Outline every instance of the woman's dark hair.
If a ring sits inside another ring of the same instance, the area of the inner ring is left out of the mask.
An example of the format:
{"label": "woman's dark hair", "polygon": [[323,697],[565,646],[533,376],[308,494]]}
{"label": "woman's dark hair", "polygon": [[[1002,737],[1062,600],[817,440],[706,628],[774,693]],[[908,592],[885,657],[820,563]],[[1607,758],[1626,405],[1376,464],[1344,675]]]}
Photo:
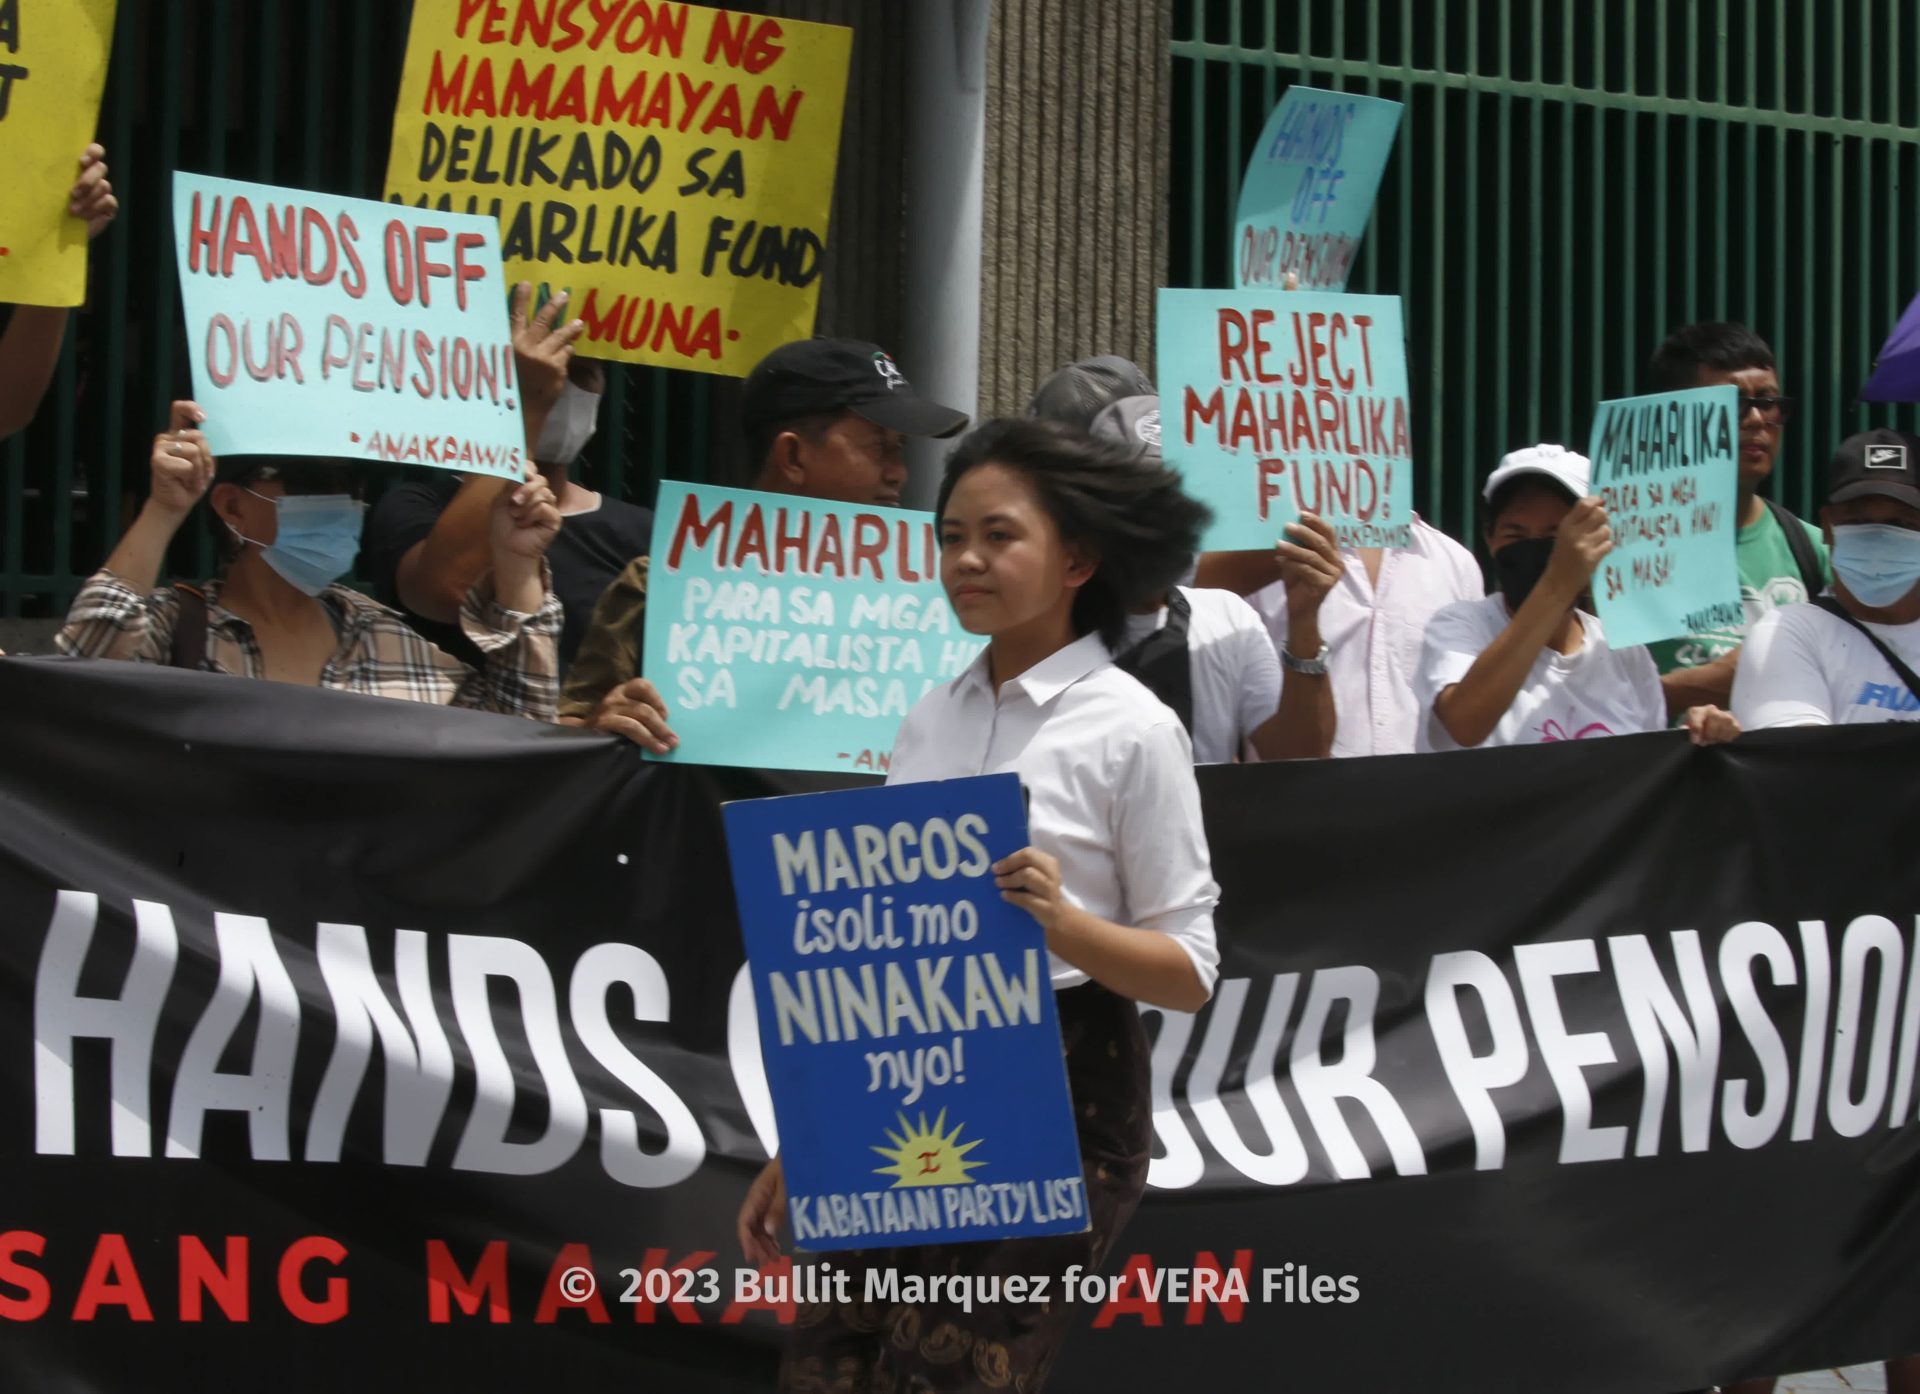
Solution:
{"label": "woman's dark hair", "polygon": [[1159,461],[1118,443],[1095,439],[1052,420],[1004,417],[984,423],[961,440],[946,464],[935,515],[943,516],[955,486],[966,473],[984,464],[998,464],[1025,476],[1065,541],[1084,547],[1095,559],[1095,572],[1077,592],[1071,618],[1077,633],[1098,632],[1111,649],[1123,640],[1128,613],[1161,600],[1191,565],[1212,510],[1183,493],[1179,476]]}

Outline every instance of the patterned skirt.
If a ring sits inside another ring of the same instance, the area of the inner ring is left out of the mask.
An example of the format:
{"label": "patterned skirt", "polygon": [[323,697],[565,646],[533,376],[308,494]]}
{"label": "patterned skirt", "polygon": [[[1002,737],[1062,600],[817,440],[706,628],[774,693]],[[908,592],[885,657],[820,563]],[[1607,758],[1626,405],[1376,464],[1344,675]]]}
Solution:
{"label": "patterned skirt", "polygon": [[[1085,1313],[1060,1294],[1067,1269],[1098,1270],[1143,1193],[1151,1154],[1150,1054],[1136,1004],[1092,982],[1056,993],[1067,1074],[1074,1107],[1092,1228],[1086,1234],[837,1253],[832,1262],[850,1273],[849,1301],[800,1304],[788,1339],[778,1387],[793,1394],[958,1394],[962,1391],[1039,1391],[1071,1325]],[[951,1302],[883,1305],[862,1300],[868,1267],[923,1274],[967,1274],[990,1284],[993,1277],[1048,1277],[1048,1301],[973,1305],[970,1312]]]}

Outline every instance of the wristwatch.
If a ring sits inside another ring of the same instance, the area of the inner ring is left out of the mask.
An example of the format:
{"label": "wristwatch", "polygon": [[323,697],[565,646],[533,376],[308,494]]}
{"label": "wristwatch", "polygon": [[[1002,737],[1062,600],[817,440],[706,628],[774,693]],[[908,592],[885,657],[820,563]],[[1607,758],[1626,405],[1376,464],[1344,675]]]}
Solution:
{"label": "wristwatch", "polygon": [[1324,641],[1313,659],[1303,659],[1294,655],[1286,645],[1282,645],[1280,652],[1281,661],[1287,671],[1308,676],[1326,676],[1329,671],[1328,660],[1330,649]]}

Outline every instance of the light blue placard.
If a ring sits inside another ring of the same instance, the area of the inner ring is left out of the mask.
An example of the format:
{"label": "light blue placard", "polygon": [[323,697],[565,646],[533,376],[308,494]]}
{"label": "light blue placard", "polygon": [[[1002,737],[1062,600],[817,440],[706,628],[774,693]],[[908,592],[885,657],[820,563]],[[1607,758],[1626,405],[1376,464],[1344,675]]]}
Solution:
{"label": "light blue placard", "polygon": [[777,1123],[791,1229],[798,1248],[823,1251],[1083,1232],[1089,1214],[1043,934],[1029,913],[1001,899],[989,867],[1027,844],[1023,796],[1017,776],[1001,775],[735,802],[723,810],[743,939],[750,966],[761,1050]]}
{"label": "light blue placard", "polygon": [[658,492],[649,572],[643,671],[661,690],[679,746],[667,759],[703,764],[806,770],[885,772],[902,717],[933,685],[963,673],[985,642],[962,630],[940,585],[933,514],[918,511],[820,502],[788,496],[667,481]]}
{"label": "light blue placard", "polygon": [[525,435],[506,307],[497,222],[489,217],[441,212],[178,172],[172,189],[176,249],[195,398],[208,414],[205,430],[215,453],[319,456],[431,466],[518,479],[524,470]]}
{"label": "light blue placard", "polygon": [[1210,505],[1216,517],[1202,544],[1207,551],[1273,548],[1285,525],[1305,510],[1332,522],[1343,546],[1405,547],[1411,540],[1412,499],[1406,359],[1399,298],[1282,291],[1163,290],[1159,292],[1157,377],[1161,387],[1163,455],[1182,472],[1187,492]]}
{"label": "light blue placard", "polygon": [[1725,386],[1642,396],[1601,403],[1590,442],[1593,492],[1605,500],[1615,544],[1593,576],[1592,593],[1609,645],[1618,648],[1744,623],[1736,555],[1739,428],[1736,388]]}
{"label": "light blue placard", "polygon": [[1233,257],[1236,288],[1280,288],[1289,269],[1298,274],[1300,289],[1344,291],[1375,201],[1381,177],[1396,140],[1402,109],[1401,102],[1295,86],[1288,90],[1270,116],[1245,173],[1236,212]]}

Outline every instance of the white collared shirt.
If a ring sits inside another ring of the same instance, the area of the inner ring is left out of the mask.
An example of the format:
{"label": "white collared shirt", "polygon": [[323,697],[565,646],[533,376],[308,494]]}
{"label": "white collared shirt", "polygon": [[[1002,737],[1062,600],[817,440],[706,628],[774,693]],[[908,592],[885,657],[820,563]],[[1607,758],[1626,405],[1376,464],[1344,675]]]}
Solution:
{"label": "white collared shirt", "polygon": [[[1328,654],[1336,717],[1333,757],[1413,753],[1422,715],[1414,690],[1427,624],[1438,610],[1458,600],[1477,600],[1487,594],[1482,573],[1471,552],[1443,533],[1415,517],[1410,547],[1383,552],[1376,585],[1369,581],[1363,560],[1354,549],[1341,549],[1346,573],[1322,603],[1318,622]],[[1248,597],[1267,624],[1277,652],[1287,645],[1288,625],[1284,584],[1275,583]]]}
{"label": "white collared shirt", "polygon": [[[1212,914],[1217,898],[1187,735],[1174,714],[1135,679],[1115,668],[1099,635],[1090,633],[1005,683],[995,699],[984,650],[963,675],[928,692],[908,714],[896,738],[888,779],[889,784],[956,778],[1011,771],[1019,775],[1029,795],[1029,843],[1059,860],[1065,898],[1108,922],[1167,933],[1182,946],[1210,991],[1219,969]],[[1088,974],[1050,954],[1051,982],[1058,990],[1087,982]]]}

